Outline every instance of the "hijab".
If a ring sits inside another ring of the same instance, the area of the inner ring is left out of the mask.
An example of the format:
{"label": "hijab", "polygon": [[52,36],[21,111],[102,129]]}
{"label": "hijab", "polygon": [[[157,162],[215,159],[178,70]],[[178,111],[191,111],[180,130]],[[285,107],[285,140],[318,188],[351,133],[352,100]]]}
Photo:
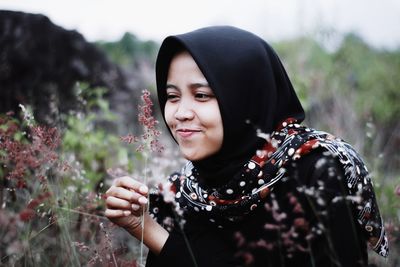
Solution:
{"label": "hijab", "polygon": [[183,50],[188,51],[191,55],[207,80],[217,99],[222,117],[224,133],[222,147],[217,153],[203,160],[192,162],[203,178],[210,184],[220,185],[226,182],[266,141],[257,136],[257,131],[269,134],[285,119],[290,117],[295,118],[300,122],[304,119],[304,112],[285,70],[280,60],[274,51],[264,40],[250,32],[230,26],[215,26],[200,29],[183,34],[166,37],[161,45],[156,62],[156,78],[159,103],[163,116],[165,105],[167,100],[166,87],[169,65],[174,55]]}

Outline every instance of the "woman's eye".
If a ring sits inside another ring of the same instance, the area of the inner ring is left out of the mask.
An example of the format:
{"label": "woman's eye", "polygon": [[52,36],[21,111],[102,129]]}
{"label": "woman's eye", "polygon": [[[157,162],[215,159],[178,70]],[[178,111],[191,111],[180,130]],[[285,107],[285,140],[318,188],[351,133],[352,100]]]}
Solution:
{"label": "woman's eye", "polygon": [[208,94],[202,93],[196,93],[195,96],[196,99],[203,100],[207,100],[211,98],[212,96]]}
{"label": "woman's eye", "polygon": [[178,95],[172,94],[167,94],[167,101],[175,101],[179,98]]}

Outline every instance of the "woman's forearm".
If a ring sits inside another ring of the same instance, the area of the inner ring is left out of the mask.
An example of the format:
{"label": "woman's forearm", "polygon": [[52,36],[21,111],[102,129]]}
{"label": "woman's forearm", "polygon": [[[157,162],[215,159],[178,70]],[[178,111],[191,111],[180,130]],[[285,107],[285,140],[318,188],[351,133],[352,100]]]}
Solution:
{"label": "woman's forearm", "polygon": [[[152,218],[147,214],[145,214],[144,217],[143,243],[148,247],[150,251],[157,255],[160,253],[163,247],[169,236],[168,232]],[[132,229],[126,229],[128,232],[141,241],[142,235],[142,227],[141,225]]]}

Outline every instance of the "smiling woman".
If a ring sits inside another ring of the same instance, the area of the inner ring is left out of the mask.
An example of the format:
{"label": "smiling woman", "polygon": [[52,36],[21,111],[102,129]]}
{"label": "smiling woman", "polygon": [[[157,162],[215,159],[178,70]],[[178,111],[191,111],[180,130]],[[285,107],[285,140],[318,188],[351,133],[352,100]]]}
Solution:
{"label": "smiling woman", "polygon": [[[129,177],[119,178],[107,192],[107,209],[105,213],[111,220],[139,238],[143,229],[143,240],[150,250],[146,265],[150,267],[165,266],[333,266],[368,266],[367,243],[382,256],[388,256],[388,244],[369,173],[360,156],[349,144],[331,134],[300,125],[305,114],[280,59],[269,45],[259,37],[249,32],[229,26],[216,26],[166,38],[161,45],[156,64],[157,89],[160,107],[166,123],[181,152],[188,161],[181,171],[171,175],[165,185],[159,186],[151,196],[151,214],[144,212],[145,227],[140,223],[140,215],[148,202],[148,187]],[[170,195],[174,200],[171,204]]]}
{"label": "smiling woman", "polygon": [[183,156],[187,159],[193,161],[197,161],[205,158],[215,153],[221,148],[223,137],[223,131],[222,120],[217,101],[207,81],[195,62],[188,52],[181,52],[172,59],[168,75],[166,90],[168,99],[165,106],[165,120],[173,136],[178,143]]}

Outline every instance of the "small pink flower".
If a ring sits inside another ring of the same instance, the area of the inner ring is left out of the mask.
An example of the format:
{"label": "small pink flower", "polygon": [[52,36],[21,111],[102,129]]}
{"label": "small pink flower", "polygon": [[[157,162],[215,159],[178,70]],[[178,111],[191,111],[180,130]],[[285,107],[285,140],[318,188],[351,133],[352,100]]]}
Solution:
{"label": "small pink flower", "polygon": [[138,119],[139,123],[143,128],[143,134],[139,137],[129,134],[125,136],[120,137],[121,140],[129,144],[134,143],[140,142],[136,150],[138,152],[143,152],[146,148],[151,152],[157,152],[161,153],[164,149],[164,148],[159,141],[158,138],[161,134],[161,132],[155,128],[159,122],[154,118],[152,108],[153,104],[148,90],[143,90],[143,93],[141,97],[142,105],[139,105],[139,110]]}
{"label": "small pink flower", "polygon": [[395,193],[399,198],[400,196],[400,185],[397,185],[394,192],[395,192]]}
{"label": "small pink flower", "polygon": [[299,214],[303,214],[304,212],[304,211],[300,203],[298,203],[294,206],[293,211],[294,213]]}
{"label": "small pink flower", "polygon": [[0,162],[5,166],[7,174],[7,179],[16,181],[12,187],[21,188],[26,188],[26,177],[34,177],[32,174],[42,173],[45,165],[46,166],[53,164],[58,160],[58,156],[56,150],[60,143],[60,134],[56,128],[41,126],[28,125],[27,140],[20,140],[14,137],[17,132],[22,132],[22,128],[9,114],[3,117],[0,117],[0,125],[3,126],[0,130],[0,149],[6,153],[5,157],[0,157]]}
{"label": "small pink flower", "polygon": [[120,137],[121,141],[125,142],[126,143],[131,144],[138,141],[138,138],[135,136],[131,134],[127,134],[129,135],[123,136]]}
{"label": "small pink flower", "polygon": [[296,218],[294,221],[294,226],[299,229],[304,230],[308,230],[309,226],[307,221],[303,218]]}

